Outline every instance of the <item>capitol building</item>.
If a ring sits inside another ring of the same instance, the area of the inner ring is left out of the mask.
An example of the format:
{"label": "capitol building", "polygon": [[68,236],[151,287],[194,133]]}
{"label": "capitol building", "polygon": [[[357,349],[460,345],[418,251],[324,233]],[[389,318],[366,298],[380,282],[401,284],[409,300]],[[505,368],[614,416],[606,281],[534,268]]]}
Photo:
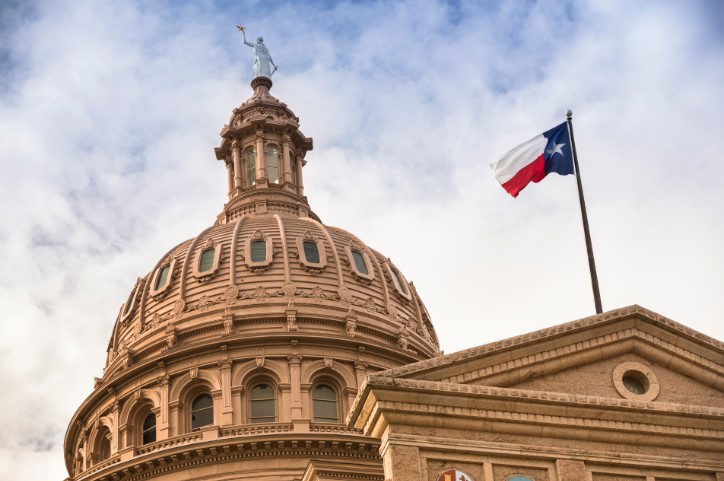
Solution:
{"label": "capitol building", "polygon": [[121,306],[108,345],[103,375],[69,422],[63,451],[70,481],[266,480],[270,481],[724,481],[724,344],[639,306],[629,306],[505,340],[442,356],[432,319],[415,288],[390,258],[350,231],[324,224],[306,198],[303,173],[314,141],[300,131],[300,118],[271,92],[272,80],[263,74],[252,81],[250,97],[233,110],[214,155],[225,171],[228,200],[212,225],[172,247],[138,279]]}

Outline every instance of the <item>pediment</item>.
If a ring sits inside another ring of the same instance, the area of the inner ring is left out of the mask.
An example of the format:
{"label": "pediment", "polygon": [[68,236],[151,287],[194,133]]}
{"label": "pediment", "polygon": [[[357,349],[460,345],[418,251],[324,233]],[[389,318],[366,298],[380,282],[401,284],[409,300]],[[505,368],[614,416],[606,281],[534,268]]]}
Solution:
{"label": "pediment", "polygon": [[504,386],[509,388],[543,392],[551,392],[600,397],[652,401],[673,404],[688,404],[724,408],[724,396],[721,391],[686,374],[661,364],[655,359],[651,359],[632,350],[624,353],[571,368],[553,371],[549,374],[540,376],[532,376],[523,381]]}
{"label": "pediment", "polygon": [[[463,384],[602,397],[718,407],[724,407],[724,347],[722,343],[639,306],[631,306],[568,323],[380,373],[381,376],[450,384]],[[649,395],[632,394],[626,385],[635,387],[636,380],[643,385]],[[649,388],[659,389],[655,394]]]}

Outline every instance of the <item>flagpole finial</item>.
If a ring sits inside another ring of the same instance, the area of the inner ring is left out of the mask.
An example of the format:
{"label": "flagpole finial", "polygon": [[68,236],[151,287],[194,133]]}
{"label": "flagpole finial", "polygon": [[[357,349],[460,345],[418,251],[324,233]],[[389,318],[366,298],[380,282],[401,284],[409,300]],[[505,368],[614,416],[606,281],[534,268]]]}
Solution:
{"label": "flagpole finial", "polygon": [[570,110],[566,110],[565,114],[567,118],[567,119],[571,119],[573,115],[573,112]]}

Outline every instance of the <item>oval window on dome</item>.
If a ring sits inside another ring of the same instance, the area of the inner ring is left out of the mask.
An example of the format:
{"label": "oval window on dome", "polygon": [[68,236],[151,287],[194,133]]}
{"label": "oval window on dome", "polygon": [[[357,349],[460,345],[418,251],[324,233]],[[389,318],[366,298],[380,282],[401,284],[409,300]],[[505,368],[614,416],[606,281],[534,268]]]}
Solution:
{"label": "oval window on dome", "polygon": [[154,286],[155,290],[160,290],[165,286],[168,279],[168,275],[170,270],[170,263],[160,268],[156,281]]}
{"label": "oval window on dome", "polygon": [[250,256],[252,262],[262,262],[266,260],[267,248],[266,240],[255,240],[251,242]]}
{"label": "oval window on dome", "polygon": [[122,312],[121,319],[124,321],[131,317],[136,306],[136,299],[138,295],[139,291],[143,284],[144,283],[139,280],[129,296],[126,301],[122,308]]}
{"label": "oval window on dome", "polygon": [[279,154],[279,152],[276,146],[271,145],[266,148],[267,175],[269,183],[278,184],[280,181]]}
{"label": "oval window on dome", "polygon": [[257,272],[265,270],[269,267],[273,259],[273,240],[260,230],[256,230],[245,243],[244,250],[244,262],[252,271]]}
{"label": "oval window on dome", "polygon": [[320,256],[318,247],[316,242],[312,241],[304,241],[303,243],[304,251],[304,255],[308,263],[316,264],[320,264]]}
{"label": "oval window on dome", "polygon": [[245,173],[246,173],[245,184],[247,187],[255,184],[256,176],[256,152],[254,148],[250,148],[245,151],[244,155]]}
{"label": "oval window on dome", "polygon": [[393,285],[395,289],[395,292],[406,299],[411,300],[410,292],[405,278],[396,267],[386,262],[386,267],[392,280]]}
{"label": "oval window on dome", "polygon": [[303,236],[297,238],[296,243],[297,250],[299,257],[301,266],[309,271],[319,273],[327,266],[327,260],[326,251],[323,243],[309,231],[306,231]]}
{"label": "oval window on dome", "polygon": [[367,267],[363,254],[356,250],[352,250],[352,254],[355,266],[358,272],[365,274],[369,274]]}
{"label": "oval window on dome", "polygon": [[196,251],[196,260],[193,264],[193,277],[207,279],[216,274],[219,268],[220,258],[221,257],[222,245],[215,243],[210,239],[205,246]]}
{"label": "oval window on dome", "polygon": [[364,284],[369,284],[374,278],[374,270],[370,267],[373,265],[370,258],[362,246],[353,241],[349,245],[345,246],[345,251],[349,260],[349,263],[352,275],[358,280]]}
{"label": "oval window on dome", "polygon": [[164,295],[167,292],[170,285],[176,262],[175,257],[169,261],[168,260],[155,271],[150,284],[149,293],[152,297],[157,298]]}
{"label": "oval window on dome", "polygon": [[211,270],[213,266],[214,260],[215,250],[212,246],[212,248],[208,248],[203,251],[200,258],[199,265],[199,272],[203,273]]}

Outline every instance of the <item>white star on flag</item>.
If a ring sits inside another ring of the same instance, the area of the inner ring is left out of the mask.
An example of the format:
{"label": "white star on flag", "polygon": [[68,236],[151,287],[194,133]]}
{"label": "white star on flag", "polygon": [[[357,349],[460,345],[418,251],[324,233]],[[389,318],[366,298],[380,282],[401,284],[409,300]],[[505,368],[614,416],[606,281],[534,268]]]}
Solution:
{"label": "white star on flag", "polygon": [[562,147],[566,145],[565,143],[560,143],[562,144],[554,144],[554,145],[551,149],[547,150],[547,153],[551,156],[555,155],[557,153],[563,155],[562,151]]}

